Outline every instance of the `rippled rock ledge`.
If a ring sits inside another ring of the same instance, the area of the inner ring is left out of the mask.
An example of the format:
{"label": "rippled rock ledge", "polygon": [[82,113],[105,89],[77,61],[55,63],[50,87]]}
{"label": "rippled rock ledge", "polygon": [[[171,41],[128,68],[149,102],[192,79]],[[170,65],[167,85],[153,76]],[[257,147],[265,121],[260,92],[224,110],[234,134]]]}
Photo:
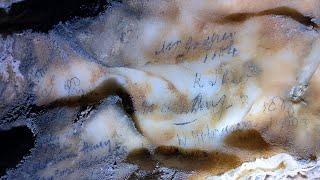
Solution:
{"label": "rippled rock ledge", "polygon": [[[320,82],[319,76],[320,48],[319,28],[320,0],[288,1],[282,0],[266,1],[232,0],[228,1],[216,0],[188,1],[128,0],[121,3],[115,2],[96,17],[79,18],[58,24],[48,32],[25,31],[3,35],[0,41],[0,128],[4,135],[14,127],[27,126],[34,135],[30,151],[15,168],[7,169],[4,178],[13,179],[193,179],[217,178],[227,179],[257,177],[262,179],[271,178],[314,178],[319,177],[317,160],[320,146],[319,136]],[[7,154],[15,148],[5,146]]]}

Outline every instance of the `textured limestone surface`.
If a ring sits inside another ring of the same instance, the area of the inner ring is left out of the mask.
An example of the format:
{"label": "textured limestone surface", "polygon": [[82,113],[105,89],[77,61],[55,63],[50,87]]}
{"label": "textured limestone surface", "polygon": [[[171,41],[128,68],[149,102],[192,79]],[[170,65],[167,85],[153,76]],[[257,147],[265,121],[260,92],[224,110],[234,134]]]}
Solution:
{"label": "textured limestone surface", "polygon": [[[320,148],[319,96],[320,92],[319,64],[320,60],[320,37],[319,32],[320,0],[274,0],[270,1],[228,0],[181,0],[171,1],[149,0],[130,0],[116,4],[97,17],[80,19],[58,25],[46,34],[26,31],[0,38],[0,129],[23,125],[30,127],[36,136],[35,147],[17,168],[8,171],[6,178],[59,179],[118,179],[157,178],[161,179],[210,178],[228,178],[256,176],[262,179],[273,177],[277,178],[292,177],[318,177],[317,170],[303,175],[308,167],[318,167],[316,161]],[[267,160],[255,160],[258,158],[271,158]]]}
{"label": "textured limestone surface", "polygon": [[24,0],[0,0],[0,8],[2,8],[6,9],[10,7],[13,3],[16,3]]}

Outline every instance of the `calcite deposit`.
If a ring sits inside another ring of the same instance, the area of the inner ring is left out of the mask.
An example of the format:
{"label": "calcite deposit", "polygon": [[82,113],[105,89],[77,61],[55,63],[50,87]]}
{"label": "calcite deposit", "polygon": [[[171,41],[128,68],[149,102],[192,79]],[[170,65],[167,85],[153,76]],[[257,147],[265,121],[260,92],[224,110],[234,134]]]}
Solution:
{"label": "calcite deposit", "polygon": [[[307,166],[316,168],[320,147],[319,97],[320,91],[319,65],[320,61],[320,36],[319,32],[320,0],[263,0],[259,1],[241,0],[182,0],[170,1],[148,0],[129,0],[122,3],[117,3],[97,17],[80,19],[60,24],[46,34],[27,31],[2,37],[0,45],[0,113],[2,129],[9,129],[14,126],[27,125],[35,133],[37,140],[31,154],[16,168],[7,172],[7,178],[62,179],[88,179],[185,178],[213,178],[230,179],[251,176],[285,178],[292,171],[298,172]],[[317,171],[300,177],[319,177]],[[15,107],[23,107],[21,115],[15,115]],[[257,159],[268,158],[265,165]]]}

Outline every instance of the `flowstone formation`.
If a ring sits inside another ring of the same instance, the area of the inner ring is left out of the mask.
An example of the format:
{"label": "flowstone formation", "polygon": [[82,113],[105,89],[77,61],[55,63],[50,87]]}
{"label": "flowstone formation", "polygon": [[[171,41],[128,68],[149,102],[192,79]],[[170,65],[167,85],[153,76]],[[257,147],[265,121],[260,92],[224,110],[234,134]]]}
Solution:
{"label": "flowstone formation", "polygon": [[36,136],[35,144],[30,154],[15,168],[7,171],[5,178],[12,179],[178,179],[216,178],[227,179],[254,177],[265,178],[319,178],[317,158],[320,148],[319,96],[320,90],[319,68],[320,58],[320,37],[319,33],[320,13],[320,0],[293,1],[279,0],[268,1],[230,0],[186,0],[169,1],[147,0],[129,0],[122,3],[115,3],[97,17],[79,19],[60,24],[47,33],[26,31],[2,37],[0,41],[0,105],[1,129],[5,130],[26,124]]}

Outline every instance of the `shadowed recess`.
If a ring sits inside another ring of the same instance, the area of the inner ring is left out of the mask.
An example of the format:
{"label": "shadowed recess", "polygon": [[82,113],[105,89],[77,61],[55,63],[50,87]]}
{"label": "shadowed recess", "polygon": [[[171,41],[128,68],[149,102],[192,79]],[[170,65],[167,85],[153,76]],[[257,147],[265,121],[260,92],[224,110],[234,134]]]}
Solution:
{"label": "shadowed recess", "polygon": [[[112,0],[25,0],[20,2],[12,4],[8,12],[7,13],[4,9],[0,9],[0,33],[5,33],[9,34],[13,32],[22,30],[31,29],[35,31],[48,32],[52,27],[60,22],[64,22],[72,19],[76,17],[90,17],[97,16],[101,12],[111,5]],[[116,0],[115,2],[121,2],[120,0]]]}
{"label": "shadowed recess", "polygon": [[22,159],[30,154],[30,150],[34,147],[35,139],[34,135],[33,134],[30,129],[26,126],[18,126],[20,127],[15,127],[9,130],[1,131],[0,132],[0,145],[1,149],[0,156],[0,176],[4,175],[5,172],[10,168],[14,168],[20,163]]}

